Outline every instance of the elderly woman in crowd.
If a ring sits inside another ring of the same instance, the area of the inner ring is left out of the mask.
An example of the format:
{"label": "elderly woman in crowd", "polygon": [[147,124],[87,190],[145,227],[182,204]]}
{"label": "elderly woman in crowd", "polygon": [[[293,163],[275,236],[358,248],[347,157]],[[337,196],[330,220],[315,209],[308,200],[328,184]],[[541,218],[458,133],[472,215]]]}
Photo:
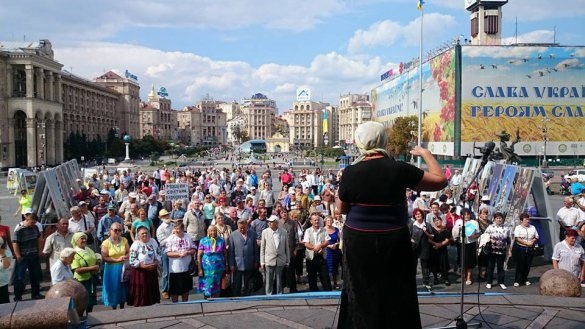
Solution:
{"label": "elderly woman in crowd", "polygon": [[[405,196],[406,188],[429,191],[435,191],[444,188],[448,183],[440,166],[431,153],[427,150],[418,146],[411,151],[412,156],[421,156],[427,165],[429,171],[424,171],[407,163],[394,160],[386,150],[388,139],[383,124],[372,121],[359,125],[355,132],[355,143],[359,150],[360,155],[353,164],[345,168],[340,182],[336,204],[341,213],[347,215],[343,233],[343,243],[344,247],[343,260],[344,278],[338,328],[387,328],[406,323],[412,328],[421,328],[416,287],[416,274],[413,266],[396,267],[396,264],[410,264],[414,257],[408,227],[408,218]],[[373,264],[378,264],[375,270],[363,271]],[[400,296],[400,298],[390,298],[386,296]]]}
{"label": "elderly woman in crowd", "polygon": [[491,290],[494,269],[497,265],[497,279],[498,283],[503,290],[507,289],[504,283],[505,272],[504,269],[504,263],[509,246],[510,236],[509,228],[504,225],[504,215],[500,212],[496,212],[493,216],[494,219],[492,224],[486,228],[485,233],[489,235],[491,247],[487,254],[487,281],[486,288]]}
{"label": "elderly woman in crowd", "polygon": [[70,268],[74,258],[75,254],[75,249],[69,247],[62,249],[59,255],[59,259],[53,263],[50,270],[51,276],[51,284],[54,285],[58,283],[66,280],[73,279],[73,274]]}
{"label": "elderly woman in crowd", "polygon": [[338,284],[338,276],[339,268],[341,261],[341,252],[340,248],[341,234],[340,230],[337,227],[333,226],[334,220],[332,216],[326,216],[324,220],[326,232],[329,237],[327,248],[326,258],[328,270],[332,277],[333,285],[334,289],[342,289]]}
{"label": "elderly woman in crowd", "polygon": [[195,244],[189,234],[184,233],[184,224],[181,221],[174,226],[174,233],[169,236],[166,240],[166,252],[169,259],[169,266],[170,268],[168,293],[173,303],[178,302],[178,297],[181,296],[182,301],[187,301],[189,292],[193,287],[193,282],[189,272],[189,266],[192,261],[196,248]]}
{"label": "elderly woman in crowd", "polygon": [[110,227],[109,237],[101,243],[101,253],[104,263],[103,278],[102,301],[105,306],[109,306],[115,309],[119,306],[122,310],[126,301],[126,283],[121,281],[124,263],[129,259],[129,244],[127,240],[121,236],[122,232],[122,225],[118,223],[114,222]]}
{"label": "elderly woman in crowd", "polygon": [[215,209],[218,205],[213,201],[212,196],[211,194],[207,194],[204,199],[202,209],[205,215],[205,219],[206,227],[207,227],[212,224],[211,223],[214,217],[215,211]]}
{"label": "elderly woman in crowd", "polygon": [[226,247],[229,246],[229,238],[232,233],[232,231],[231,226],[225,224],[226,217],[220,214],[216,214],[214,222],[213,225],[215,226],[217,231],[217,235],[223,239],[226,246]]}
{"label": "elderly woman in crowd", "polygon": [[515,227],[513,237],[514,235],[514,242],[512,250],[512,256],[516,265],[516,270],[515,275],[514,286],[517,287],[521,284],[530,285],[531,283],[528,279],[528,275],[530,270],[533,256],[532,251],[536,242],[538,241],[539,237],[535,227],[530,224],[530,217],[528,213],[521,213],[519,216],[520,224]]}
{"label": "elderly woman in crowd", "polygon": [[577,245],[576,240],[578,236],[578,232],[573,229],[567,229],[565,232],[565,239],[556,244],[553,250],[552,260],[553,260],[553,269],[562,269],[569,272],[579,279],[579,283],[585,281],[585,252],[582,246],[578,244]]}
{"label": "elderly woman in crowd", "polygon": [[465,285],[472,285],[472,274],[473,270],[477,265],[477,241],[481,234],[478,222],[472,219],[471,214],[471,210],[465,208],[461,210],[461,218],[455,224],[453,230],[453,236],[461,237],[463,232],[466,238],[461,242],[465,244],[464,249],[463,257],[465,276],[466,280]]}
{"label": "elderly woman in crowd", "polygon": [[203,293],[205,298],[214,297],[218,297],[221,290],[221,279],[226,267],[226,257],[227,247],[224,239],[218,235],[218,231],[216,226],[212,225],[207,229],[207,236],[200,241],[199,248],[197,253],[199,282],[198,283],[198,290]]}
{"label": "elderly woman in crowd", "polygon": [[85,232],[78,232],[73,235],[71,242],[75,250],[75,256],[71,266],[74,273],[74,279],[81,283],[87,291],[88,295],[88,302],[86,310],[88,313],[93,311],[93,306],[97,303],[96,296],[96,285],[94,276],[99,272],[98,258],[92,249],[87,246],[87,236]]}
{"label": "elderly woman in crowd", "polygon": [[446,286],[450,286],[450,282],[448,276],[449,265],[448,260],[448,252],[447,247],[451,240],[451,231],[447,229],[440,217],[434,217],[434,218],[431,230],[431,239],[429,240],[430,246],[430,254],[429,267],[434,276],[434,284],[438,284],[438,274],[441,274],[441,279]]}
{"label": "elderly woman in crowd", "polygon": [[136,307],[152,305],[160,302],[160,299],[157,268],[161,261],[161,257],[158,244],[155,240],[150,238],[149,230],[146,227],[142,226],[137,229],[137,238],[130,248],[130,264],[133,268],[129,283],[128,296],[128,304]]}
{"label": "elderly woman in crowd", "polygon": [[429,240],[432,239],[431,227],[427,227],[423,211],[417,208],[413,210],[413,220],[410,227],[412,248],[414,252],[414,267],[415,271],[420,259],[420,263],[422,274],[422,279],[424,287],[431,290],[430,279],[430,268],[429,266],[430,250]]}
{"label": "elderly woman in crowd", "polygon": [[173,205],[173,208],[170,214],[170,216],[171,220],[175,222],[178,221],[182,221],[184,216],[186,212],[185,208],[183,206],[183,201],[181,200],[176,200]]}
{"label": "elderly woman in crowd", "polygon": [[139,227],[144,227],[148,230],[150,235],[152,236],[155,232],[154,224],[153,224],[151,220],[147,218],[147,214],[145,209],[142,208],[138,210],[138,218],[136,219],[132,222],[131,231],[131,235],[132,242],[136,240],[137,238],[136,234]]}

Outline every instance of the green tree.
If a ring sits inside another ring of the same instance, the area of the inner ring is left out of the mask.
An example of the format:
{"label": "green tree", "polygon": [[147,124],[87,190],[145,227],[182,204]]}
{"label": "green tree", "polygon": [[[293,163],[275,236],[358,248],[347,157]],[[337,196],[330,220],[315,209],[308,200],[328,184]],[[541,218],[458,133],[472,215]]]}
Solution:
{"label": "green tree", "polygon": [[[416,143],[417,141],[416,135],[418,124],[418,120],[417,116],[409,116],[405,117],[400,117],[396,118],[391,126],[387,128],[388,140],[388,144],[387,149],[392,153],[396,155],[403,155],[407,157],[412,146],[412,142]],[[414,130],[414,135],[410,133]]]}
{"label": "green tree", "polygon": [[235,138],[239,145],[241,143],[249,140],[249,136],[247,131],[239,124],[236,124],[232,126],[231,130],[232,134]]}

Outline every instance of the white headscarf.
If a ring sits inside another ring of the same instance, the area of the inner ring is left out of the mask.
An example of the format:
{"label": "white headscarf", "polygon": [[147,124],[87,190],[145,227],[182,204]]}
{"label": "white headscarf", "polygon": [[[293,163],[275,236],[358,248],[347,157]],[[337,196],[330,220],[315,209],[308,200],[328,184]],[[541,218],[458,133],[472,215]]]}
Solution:
{"label": "white headscarf", "polygon": [[366,156],[378,153],[382,153],[386,156],[391,157],[386,149],[386,147],[388,138],[384,126],[380,123],[372,121],[368,121],[359,125],[355,132],[355,143],[361,155],[351,164],[356,164],[363,160]]}

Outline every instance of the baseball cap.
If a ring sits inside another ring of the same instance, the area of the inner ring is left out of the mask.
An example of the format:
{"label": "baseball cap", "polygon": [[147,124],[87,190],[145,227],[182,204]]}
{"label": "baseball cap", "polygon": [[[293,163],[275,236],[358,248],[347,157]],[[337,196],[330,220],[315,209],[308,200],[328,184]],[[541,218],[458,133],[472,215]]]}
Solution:
{"label": "baseball cap", "polygon": [[278,217],[274,215],[270,216],[267,220],[269,222],[277,221],[278,219]]}
{"label": "baseball cap", "polygon": [[132,192],[128,194],[128,197],[131,198],[135,198],[137,197],[137,193],[133,192]]}
{"label": "baseball cap", "polygon": [[258,189],[254,186],[253,186],[249,189],[254,190]]}
{"label": "baseball cap", "polygon": [[108,205],[107,209],[110,210],[115,210],[116,208],[116,206],[112,204]]}
{"label": "baseball cap", "polygon": [[484,195],[483,197],[482,195],[481,201],[490,201],[490,199],[489,195]]}
{"label": "baseball cap", "polygon": [[33,214],[33,212],[32,208],[26,208],[24,213],[25,215],[32,214]]}
{"label": "baseball cap", "polygon": [[321,197],[317,195],[317,196],[314,197],[314,201],[321,201]]}
{"label": "baseball cap", "polygon": [[79,207],[80,205],[80,207],[84,205],[88,204],[88,203],[84,201],[80,201],[78,204]]}

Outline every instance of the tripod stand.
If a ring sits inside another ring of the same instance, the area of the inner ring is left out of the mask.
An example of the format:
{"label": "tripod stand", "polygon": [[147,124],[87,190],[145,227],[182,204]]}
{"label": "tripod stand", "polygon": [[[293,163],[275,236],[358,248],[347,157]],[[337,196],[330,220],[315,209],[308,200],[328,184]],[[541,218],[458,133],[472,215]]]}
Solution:
{"label": "tripod stand", "polygon": [[[464,306],[465,284],[466,279],[465,276],[465,244],[466,235],[464,222],[464,218],[462,218],[462,225],[460,230],[461,250],[460,266],[461,270],[461,277],[460,312],[457,318],[455,318],[456,323],[455,326],[449,326],[437,328],[434,329],[447,329],[454,328],[459,329],[476,328],[483,327],[481,322],[468,323],[463,319],[464,311]],[[491,154],[491,150],[486,152],[482,152],[483,154],[482,162],[480,166],[469,184],[469,187],[475,183],[486,164],[488,160],[489,154]],[[467,203],[466,206],[470,207],[468,209],[472,212],[471,206]],[[463,190],[463,194],[466,194],[467,188]]]}

